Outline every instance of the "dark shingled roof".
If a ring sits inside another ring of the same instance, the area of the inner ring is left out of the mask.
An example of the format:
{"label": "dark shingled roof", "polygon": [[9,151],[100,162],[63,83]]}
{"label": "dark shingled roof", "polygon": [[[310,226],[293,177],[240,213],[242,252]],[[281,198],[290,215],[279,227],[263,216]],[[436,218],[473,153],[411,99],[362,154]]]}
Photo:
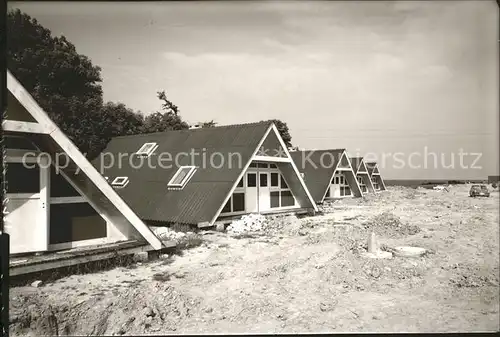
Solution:
{"label": "dark shingled roof", "polygon": [[[319,150],[295,151],[289,152],[299,172],[304,173],[304,180],[311,195],[315,202],[322,202],[327,188],[334,171],[338,164],[345,149],[335,149],[331,150]],[[322,158],[323,158],[323,165],[320,165]]]}
{"label": "dark shingled roof", "polygon": [[352,157],[350,158],[352,167],[355,174],[357,174],[363,158],[361,157]]}
{"label": "dark shingled roof", "polygon": [[[175,131],[118,137],[112,139],[104,151],[93,163],[102,174],[112,179],[118,176],[128,176],[129,182],[124,188],[116,189],[118,193],[138,215],[142,220],[195,224],[212,220],[221,206],[225,198],[231,190],[243,168],[250,160],[259,143],[273,122],[254,123]],[[166,186],[178,169],[178,166],[191,165],[191,157],[180,153],[198,153],[194,158],[194,164],[198,168],[183,190],[172,190]],[[148,142],[156,142],[159,146],[149,158],[151,165],[146,164],[136,169],[131,167],[140,163],[136,155],[133,161],[127,156],[121,163],[121,168],[117,163],[119,153],[128,155],[136,153],[142,145]],[[115,158],[115,165],[111,168],[101,170],[101,163],[109,164],[111,155]],[[221,164],[221,155],[214,155],[212,166],[209,160],[214,153],[220,153],[225,158],[221,168],[213,167]],[[158,166],[160,153],[163,159],[163,168],[155,169],[154,166]],[[179,154],[178,161],[176,166],[175,158]]]}

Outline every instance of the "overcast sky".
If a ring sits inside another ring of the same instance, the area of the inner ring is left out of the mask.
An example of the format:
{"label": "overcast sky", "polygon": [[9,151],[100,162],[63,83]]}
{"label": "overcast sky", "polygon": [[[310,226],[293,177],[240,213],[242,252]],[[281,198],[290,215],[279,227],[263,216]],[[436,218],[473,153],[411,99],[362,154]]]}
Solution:
{"label": "overcast sky", "polygon": [[[325,1],[263,2],[191,2],[115,2],[9,2],[9,8],[18,8],[32,16],[56,35],[64,34],[76,47],[78,52],[86,55],[102,68],[104,96],[106,100],[122,102],[131,108],[150,114],[161,106],[155,91],[165,89],[169,98],[178,106],[184,119],[194,122],[214,119],[222,125],[278,118],[288,123],[293,138],[292,143],[306,149],[346,148],[351,155],[372,153],[380,160],[382,174],[392,179],[475,179],[498,173],[499,139],[498,70],[498,7],[495,1],[403,1],[329,2]],[[477,155],[462,155],[464,165],[460,165],[460,149],[468,153],[482,153],[482,158],[474,165],[483,169],[461,168],[472,165]],[[395,168],[396,162],[388,156],[397,152],[407,162],[404,169]],[[425,150],[437,153],[437,170],[434,165],[430,154],[427,160],[428,169],[416,167],[424,165]],[[445,169],[441,163],[441,153],[447,166],[451,164],[451,156],[455,156],[455,169]],[[408,168],[410,156],[414,168]],[[389,159],[382,163],[383,154]]]}

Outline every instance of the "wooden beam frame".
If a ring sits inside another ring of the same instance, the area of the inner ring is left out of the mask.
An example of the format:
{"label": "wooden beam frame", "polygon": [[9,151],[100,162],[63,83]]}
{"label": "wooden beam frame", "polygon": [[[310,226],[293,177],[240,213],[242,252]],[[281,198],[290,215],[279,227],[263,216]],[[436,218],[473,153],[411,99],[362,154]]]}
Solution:
{"label": "wooden beam frame", "polygon": [[80,169],[121,213],[126,220],[134,227],[151,246],[158,250],[164,247],[162,242],[151,230],[132,210],[114,190],[97,170],[78,149],[71,141],[56,125],[48,116],[45,111],[41,108],[33,98],[11,73],[7,69],[7,88],[18,101],[37,122],[44,125],[53,130],[49,133],[51,137]]}
{"label": "wooden beam frame", "polygon": [[41,226],[40,232],[45,234],[39,238],[44,241],[40,245],[45,248],[43,250],[49,250],[50,232],[50,173],[51,175],[49,158],[42,156],[44,157],[39,157],[40,161],[40,204],[41,212],[40,221],[37,226]]}
{"label": "wooden beam frame", "polygon": [[29,122],[10,120],[4,120],[2,124],[2,128],[6,131],[17,132],[27,133],[42,134],[49,134],[54,130],[39,123]]}
{"label": "wooden beam frame", "polygon": [[253,157],[252,161],[272,162],[284,162],[288,163],[292,161],[290,158],[281,157],[263,156],[261,156],[257,155]]}
{"label": "wooden beam frame", "polygon": [[50,204],[60,204],[79,203],[87,203],[87,199],[83,196],[72,196],[70,197],[51,197],[50,200]]}
{"label": "wooden beam frame", "polygon": [[295,163],[290,155],[289,151],[282,138],[275,124],[273,122],[272,128],[275,133],[275,134],[287,157],[290,161],[290,165],[291,165],[305,192],[312,205],[315,212],[319,210],[304,181]]}

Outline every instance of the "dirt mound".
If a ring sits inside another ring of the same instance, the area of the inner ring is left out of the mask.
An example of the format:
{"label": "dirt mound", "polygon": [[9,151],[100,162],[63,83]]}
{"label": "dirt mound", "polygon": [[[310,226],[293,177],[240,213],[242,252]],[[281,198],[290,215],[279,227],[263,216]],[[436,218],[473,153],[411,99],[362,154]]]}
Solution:
{"label": "dirt mound", "polygon": [[393,237],[400,237],[417,234],[421,231],[420,227],[402,222],[400,218],[392,213],[387,211],[373,217],[367,221],[363,223],[363,227],[367,230],[373,231],[377,234],[382,236]]}
{"label": "dirt mound", "polygon": [[487,286],[499,286],[498,269],[497,267],[496,270],[491,270],[483,268],[479,268],[478,266],[466,264],[460,264],[460,263],[451,267],[451,270],[456,273],[450,278],[450,284],[458,288],[477,288]]}
{"label": "dirt mound", "polygon": [[10,330],[13,335],[26,335],[30,334],[38,336],[51,335],[111,335],[136,334],[146,334],[161,330],[171,332],[176,331],[178,322],[184,318],[192,316],[192,312],[201,302],[197,299],[189,298],[164,282],[147,281],[135,286],[131,285],[122,289],[110,291],[113,295],[103,293],[71,303],[65,302],[54,302],[39,293],[34,293],[30,296],[16,296],[11,299],[11,325]]}

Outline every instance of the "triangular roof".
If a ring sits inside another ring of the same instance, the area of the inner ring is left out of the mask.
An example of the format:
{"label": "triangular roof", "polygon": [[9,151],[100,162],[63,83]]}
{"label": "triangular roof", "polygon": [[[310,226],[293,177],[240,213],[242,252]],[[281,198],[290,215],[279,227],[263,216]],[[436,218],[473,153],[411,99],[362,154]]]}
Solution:
{"label": "triangular roof", "polygon": [[[314,200],[319,203],[323,201],[333,176],[339,167],[339,165],[343,159],[347,160],[348,166],[348,170],[352,171],[354,176],[355,176],[351,163],[347,154],[346,149],[332,149],[328,150],[316,150],[296,151],[290,152],[291,155],[299,171],[304,174],[304,180]],[[358,193],[361,193],[359,186],[355,178],[355,183],[358,187]]]}
{"label": "triangular roof", "polygon": [[[93,207],[102,206],[101,211],[109,212],[108,219],[112,219],[113,223],[120,226],[123,230],[134,236],[134,230],[155,249],[161,249],[163,245],[156,235],[142,221],[118,195],[114,190],[63,132],[56,125],[26,90],[8,70],[7,73],[7,84],[10,102],[14,105],[22,106],[21,113],[25,115],[22,120],[4,120],[3,129],[7,131],[37,133],[36,137],[40,144],[51,153],[65,153],[79,171],[78,179],[85,179],[91,191],[87,194],[81,193]],[[71,179],[77,176],[67,177]],[[61,173],[65,173],[61,168]],[[92,193],[92,197],[88,196]]]}
{"label": "triangular roof", "polygon": [[354,173],[357,174],[368,174],[368,170],[365,164],[363,157],[352,157],[350,158]]}
{"label": "triangular roof", "polygon": [[[101,162],[105,164],[106,156],[118,157],[118,154],[127,155],[127,159],[136,152],[146,143],[156,143],[158,147],[150,157],[156,165],[143,165],[139,168],[134,168],[126,159],[122,164],[107,168],[103,167],[102,174],[110,177],[125,176],[129,178],[128,186],[117,191],[137,213],[142,219],[152,221],[185,223],[190,224],[213,223],[219,214],[252,159],[262,153],[263,147],[281,150],[282,158],[290,156],[273,122],[254,123],[162,132],[113,138],[101,155],[92,163],[100,170]],[[168,183],[181,166],[198,166],[198,168],[184,188],[177,190],[168,189]],[[159,169],[157,164],[159,156],[170,157]],[[305,195],[309,193],[297,170],[296,173],[303,187]],[[311,206],[316,207],[309,195]],[[212,165],[209,158],[214,158]],[[196,155],[184,155],[192,153]]]}
{"label": "triangular roof", "polygon": [[377,163],[372,161],[373,162],[367,162],[366,165],[367,166],[370,177],[377,177],[382,190],[386,190],[386,186],[384,181],[380,173]]}

